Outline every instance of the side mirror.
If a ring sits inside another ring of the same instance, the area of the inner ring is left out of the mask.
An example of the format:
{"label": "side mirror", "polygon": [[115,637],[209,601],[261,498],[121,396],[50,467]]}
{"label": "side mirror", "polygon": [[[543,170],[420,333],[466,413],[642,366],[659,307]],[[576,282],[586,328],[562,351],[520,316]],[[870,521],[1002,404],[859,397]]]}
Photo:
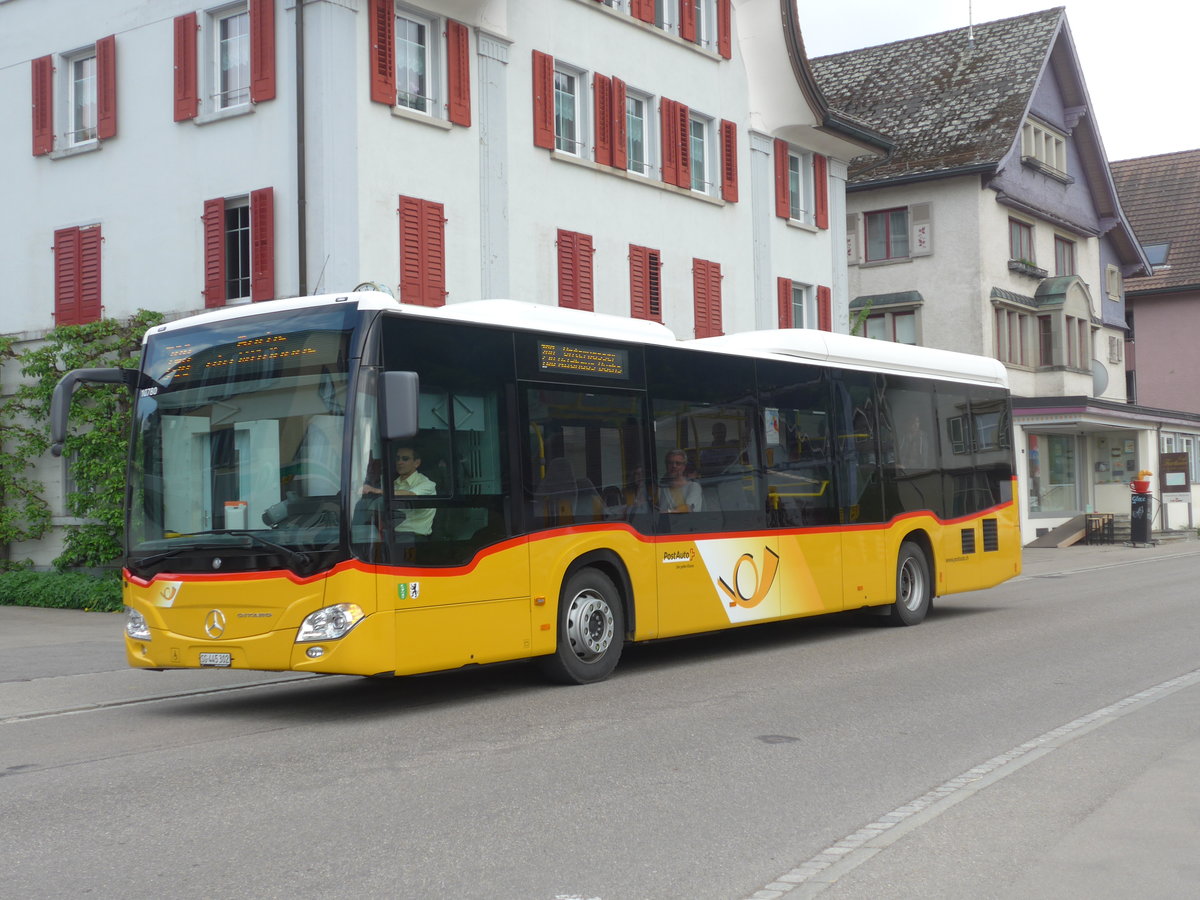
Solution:
{"label": "side mirror", "polygon": [[419,415],[419,381],[417,373],[402,371],[384,372],[380,380],[381,437],[386,441],[402,440],[414,437],[418,433]]}
{"label": "side mirror", "polygon": [[66,373],[56,386],[52,398],[50,412],[50,435],[52,456],[61,456],[67,432],[69,404],[78,382],[124,384],[132,391],[138,383],[139,374],[136,369],[109,368],[105,369],[94,368],[92,369],[75,369]]}

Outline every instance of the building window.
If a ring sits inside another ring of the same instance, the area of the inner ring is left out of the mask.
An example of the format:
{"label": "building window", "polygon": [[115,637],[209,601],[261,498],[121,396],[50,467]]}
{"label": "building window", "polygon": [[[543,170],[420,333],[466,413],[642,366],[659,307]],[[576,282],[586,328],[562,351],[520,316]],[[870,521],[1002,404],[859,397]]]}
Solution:
{"label": "building window", "polygon": [[577,70],[569,69],[556,64],[554,71],[554,109],[555,149],[575,155],[581,155],[583,147],[581,136],[585,133],[580,88],[582,81],[581,73]]}
{"label": "building window", "polygon": [[815,292],[813,286],[792,281],[790,295],[791,318],[789,327],[812,328],[817,328],[817,312],[815,304]]}
{"label": "building window", "polygon": [[1109,300],[1118,302],[1121,300],[1123,291],[1123,279],[1120,268],[1111,264],[1106,267],[1106,295]]}
{"label": "building window", "polygon": [[560,306],[591,311],[594,307],[593,244],[591,235],[557,229],[558,294]]}
{"label": "building window", "polygon": [[436,57],[436,42],[430,39],[437,31],[432,20],[405,10],[398,10],[396,17],[396,67],[397,105],[431,115],[438,110],[436,91],[438,64]]}
{"label": "building window", "polygon": [[1066,363],[1067,367],[1081,370],[1089,368],[1092,355],[1091,346],[1090,323],[1084,319],[1067,315],[1063,317],[1066,343]]}
{"label": "building window", "polygon": [[67,146],[74,146],[97,139],[97,60],[94,48],[68,59],[68,120],[66,132]]}
{"label": "building window", "polygon": [[1156,268],[1166,266],[1170,245],[1167,241],[1162,243],[1158,243],[1143,245],[1143,250],[1150,264]]}
{"label": "building window", "polygon": [[248,195],[238,198],[226,201],[224,212],[225,275],[225,295],[227,302],[248,299],[250,296],[251,268],[250,209]]}
{"label": "building window", "polygon": [[54,316],[56,325],[80,324],[97,321],[101,316],[101,259],[102,241],[101,226],[95,225],[86,227],[73,227],[57,230],[54,234]]}
{"label": "building window", "polygon": [[696,338],[719,336],[723,334],[721,290],[721,271],[719,263],[693,258],[693,265],[695,333]]}
{"label": "building window", "polygon": [[399,199],[400,233],[400,298],[402,302],[435,307],[444,306],[446,294],[445,210],[442,203],[402,195]]}
{"label": "building window", "polygon": [[652,130],[653,117],[649,115],[652,105],[651,99],[648,95],[626,88],[626,136],[627,170],[645,176],[650,176],[652,169],[651,149],[654,145]]}
{"label": "building window", "polygon": [[1075,255],[1075,242],[1055,235],[1055,270],[1056,276],[1067,276],[1077,274]]}
{"label": "building window", "polygon": [[661,258],[660,251],[636,245],[629,245],[631,317],[662,322],[661,271]]}
{"label": "building window", "polygon": [[1027,120],[1022,131],[1022,157],[1026,160],[1033,160],[1060,173],[1065,174],[1067,170],[1066,157],[1066,137],[1050,127]]}
{"label": "building window", "polygon": [[1053,324],[1053,317],[1049,315],[1040,315],[1037,317],[1038,335],[1039,367],[1050,367],[1055,364]]}
{"label": "building window", "polygon": [[1058,514],[1077,511],[1079,507],[1077,486],[1078,482],[1076,459],[1076,437],[1072,435],[1050,434],[1032,434],[1028,436],[1029,508],[1031,513],[1045,513]]}
{"label": "building window", "polygon": [[1035,264],[1033,241],[1033,228],[1030,224],[1010,218],[1009,223],[1010,245],[1010,259],[1025,262],[1031,265]]}
{"label": "building window", "polygon": [[995,311],[995,342],[997,359],[1007,364],[1023,366],[1028,365],[1028,356],[1026,346],[1030,315],[1012,309],[998,308]]}
{"label": "building window", "polygon": [[888,311],[871,314],[866,318],[864,335],[869,338],[913,345],[917,344],[916,331],[916,310],[905,310],[903,311]]}
{"label": "building window", "polygon": [[813,208],[812,200],[813,188],[812,155],[806,153],[788,152],[788,185],[789,219],[811,223]]}
{"label": "building window", "polygon": [[257,302],[274,298],[274,221],[273,188],[265,188],[237,197],[206,200],[202,217],[204,236],[204,296],[206,307],[217,307],[229,302],[250,300]]}
{"label": "building window", "polygon": [[866,258],[867,262],[909,258],[908,219],[908,208],[890,210],[865,213],[866,246]]}
{"label": "building window", "polygon": [[688,123],[690,182],[691,190],[706,194],[712,193],[714,181],[712,169],[715,160],[711,150],[713,146],[713,119],[694,113],[690,113]]}
{"label": "building window", "polygon": [[234,8],[227,8],[212,15],[214,42],[214,108],[219,110],[248,104],[250,100],[250,36],[249,13],[244,3]]}

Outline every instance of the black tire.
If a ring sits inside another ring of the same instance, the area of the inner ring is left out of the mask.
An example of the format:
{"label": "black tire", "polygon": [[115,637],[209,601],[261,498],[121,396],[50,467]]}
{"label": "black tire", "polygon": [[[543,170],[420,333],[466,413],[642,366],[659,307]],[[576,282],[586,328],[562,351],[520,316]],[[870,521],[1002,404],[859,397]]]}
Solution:
{"label": "black tire", "polygon": [[613,671],[621,654],[625,637],[624,610],[617,589],[606,575],[594,568],[583,568],[570,577],[561,591],[558,615],[557,648],[554,654],[538,659],[543,673],[550,681],[562,684],[585,684],[603,680]]}
{"label": "black tire", "polygon": [[896,599],[890,611],[889,620],[891,624],[902,626],[916,625],[923,621],[931,607],[932,591],[929,564],[924,552],[915,542],[902,542],[898,555],[896,579]]}

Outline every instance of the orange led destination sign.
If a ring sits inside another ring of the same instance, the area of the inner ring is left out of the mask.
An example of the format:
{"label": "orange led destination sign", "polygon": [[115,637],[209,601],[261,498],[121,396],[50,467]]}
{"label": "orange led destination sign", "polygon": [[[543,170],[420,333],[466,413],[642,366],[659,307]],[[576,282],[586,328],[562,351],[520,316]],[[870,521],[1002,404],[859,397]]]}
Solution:
{"label": "orange led destination sign", "polygon": [[544,372],[563,372],[612,378],[625,379],[629,378],[628,351],[554,342],[540,341],[539,346],[539,369]]}

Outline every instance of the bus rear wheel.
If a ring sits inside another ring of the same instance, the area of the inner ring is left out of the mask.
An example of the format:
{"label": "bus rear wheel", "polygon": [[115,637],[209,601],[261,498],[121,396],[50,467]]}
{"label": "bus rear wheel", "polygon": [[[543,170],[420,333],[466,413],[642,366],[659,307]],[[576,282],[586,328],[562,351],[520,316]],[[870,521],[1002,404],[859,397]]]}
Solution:
{"label": "bus rear wheel", "polygon": [[902,543],[898,555],[896,581],[896,599],[890,612],[890,622],[895,625],[909,626],[919,624],[926,616],[931,606],[932,586],[929,571],[929,565],[924,552],[916,543],[907,541]]}
{"label": "bus rear wheel", "polygon": [[553,682],[564,684],[584,684],[603,680],[613,671],[620,657],[625,636],[624,611],[616,588],[608,577],[595,568],[585,568],[571,576],[564,587],[560,597],[558,616],[557,647],[554,654],[540,658],[539,663],[544,675]]}

